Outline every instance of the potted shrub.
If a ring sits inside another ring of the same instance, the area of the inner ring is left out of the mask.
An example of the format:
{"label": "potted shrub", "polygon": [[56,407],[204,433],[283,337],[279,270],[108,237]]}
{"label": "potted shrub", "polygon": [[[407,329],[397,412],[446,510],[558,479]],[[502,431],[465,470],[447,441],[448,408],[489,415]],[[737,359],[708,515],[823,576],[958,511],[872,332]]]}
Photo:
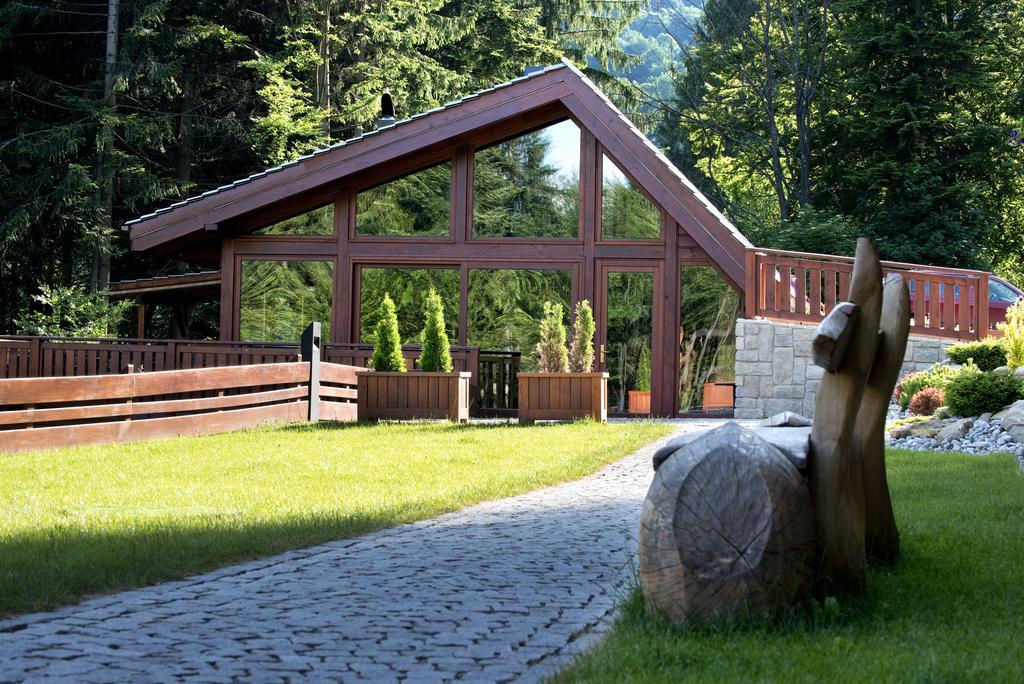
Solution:
{"label": "potted shrub", "polygon": [[561,420],[590,417],[603,422],[607,420],[607,373],[592,373],[594,354],[593,339],[595,328],[593,314],[588,301],[582,300],[576,305],[573,318],[573,335],[571,351],[566,347],[566,331],[562,321],[563,311],[561,304],[544,303],[545,314],[540,326],[540,341],[537,348],[539,359],[539,373],[518,373],[520,423],[529,424],[537,420]]}
{"label": "potted shrub", "polygon": [[651,377],[650,354],[648,348],[644,346],[641,352],[637,370],[637,380],[634,389],[629,391],[627,395],[628,403],[628,412],[635,414],[650,414],[651,408],[650,375]]}
{"label": "potted shrub", "polygon": [[419,370],[407,372],[401,349],[395,305],[388,295],[381,304],[381,317],[375,330],[376,338],[371,364],[374,370],[361,372],[358,377],[357,405],[359,419],[382,419],[446,418],[453,421],[466,422],[469,416],[469,382],[471,374],[467,372],[453,372],[449,344],[444,324],[443,304],[439,295],[432,289],[425,300],[425,323]]}

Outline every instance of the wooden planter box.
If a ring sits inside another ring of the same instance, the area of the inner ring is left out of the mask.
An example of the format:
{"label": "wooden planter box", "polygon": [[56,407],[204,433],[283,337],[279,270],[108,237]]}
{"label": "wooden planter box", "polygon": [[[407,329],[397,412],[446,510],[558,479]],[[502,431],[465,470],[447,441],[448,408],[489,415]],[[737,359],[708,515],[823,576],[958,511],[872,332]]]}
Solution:
{"label": "wooden planter box", "polygon": [[703,387],[703,409],[705,413],[712,410],[724,410],[734,408],[735,383],[705,383]]}
{"label": "wooden planter box", "polygon": [[447,419],[457,422],[467,422],[469,417],[470,380],[471,372],[448,373],[411,371],[407,372],[385,372],[363,371],[358,374],[357,391],[357,419]]}
{"label": "wooden planter box", "polygon": [[629,391],[627,396],[628,398],[628,412],[635,414],[649,414],[651,411],[651,395],[650,391]]}
{"label": "wooden planter box", "polygon": [[590,417],[602,422],[607,421],[607,391],[608,373],[520,373],[518,375],[519,397],[518,417],[521,424],[531,424],[537,420],[564,420]]}

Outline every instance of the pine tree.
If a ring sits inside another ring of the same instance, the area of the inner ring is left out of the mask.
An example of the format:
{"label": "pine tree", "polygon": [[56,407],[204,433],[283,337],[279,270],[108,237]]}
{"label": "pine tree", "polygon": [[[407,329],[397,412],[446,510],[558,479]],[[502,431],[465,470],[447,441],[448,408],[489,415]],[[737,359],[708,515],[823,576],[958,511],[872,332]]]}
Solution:
{"label": "pine tree", "polygon": [[375,331],[376,338],[370,364],[376,371],[385,372],[402,372],[406,371],[405,363],[398,331],[398,321],[394,303],[389,295],[385,294],[380,310],[380,316]]}
{"label": "pine tree", "polygon": [[569,355],[569,368],[572,373],[588,373],[592,371],[594,359],[594,348],[593,339],[596,328],[592,310],[588,300],[584,299],[577,303],[573,316],[572,339]]}
{"label": "pine tree", "polygon": [[425,327],[423,333],[423,344],[420,359],[420,369],[427,372],[452,372],[453,366],[448,338],[445,326],[442,299],[432,287],[427,296],[424,307]]}
{"label": "pine tree", "polygon": [[561,304],[545,302],[544,307],[544,316],[540,325],[540,341],[537,346],[539,360],[540,372],[547,373],[567,373],[569,370],[568,351],[566,347],[566,331],[563,321],[563,309]]}

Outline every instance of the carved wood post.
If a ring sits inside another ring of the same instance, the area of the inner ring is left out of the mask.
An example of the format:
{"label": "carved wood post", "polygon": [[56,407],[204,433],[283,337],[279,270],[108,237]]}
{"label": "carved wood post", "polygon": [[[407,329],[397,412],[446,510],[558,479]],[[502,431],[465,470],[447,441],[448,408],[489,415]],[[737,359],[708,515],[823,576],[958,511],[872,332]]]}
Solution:
{"label": "carved wood post", "polygon": [[910,324],[910,304],[908,287],[901,275],[893,273],[888,276],[884,288],[880,321],[880,337],[875,360],[860,405],[853,437],[855,453],[860,455],[864,486],[866,550],[868,557],[881,560],[892,560],[899,552],[899,535],[894,516],[886,477],[884,449],[884,426],[890,399],[904,359]]}
{"label": "carved wood post", "polygon": [[[861,583],[866,560],[865,543],[865,511],[863,473],[852,438],[868,374],[872,367],[876,352],[882,295],[882,274],[876,250],[869,240],[861,238],[858,244],[848,299],[860,310],[858,316],[851,322],[855,327],[843,358],[831,364],[836,370],[824,374],[817,396],[811,439],[811,489],[825,578],[838,585],[855,585]],[[819,332],[826,326],[824,320]]]}

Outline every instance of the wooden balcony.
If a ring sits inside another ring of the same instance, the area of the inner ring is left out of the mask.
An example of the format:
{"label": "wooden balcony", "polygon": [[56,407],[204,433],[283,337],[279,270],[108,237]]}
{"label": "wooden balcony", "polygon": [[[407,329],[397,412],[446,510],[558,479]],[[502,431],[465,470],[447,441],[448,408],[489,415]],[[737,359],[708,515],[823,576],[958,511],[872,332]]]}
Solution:
{"label": "wooden balcony", "polygon": [[[745,313],[748,317],[816,324],[838,303],[848,298],[853,258],[767,249],[750,248],[746,253]],[[962,340],[972,340],[1000,334],[990,325],[989,304],[989,272],[882,261],[883,274],[899,273],[907,280],[911,295],[911,334]]]}

